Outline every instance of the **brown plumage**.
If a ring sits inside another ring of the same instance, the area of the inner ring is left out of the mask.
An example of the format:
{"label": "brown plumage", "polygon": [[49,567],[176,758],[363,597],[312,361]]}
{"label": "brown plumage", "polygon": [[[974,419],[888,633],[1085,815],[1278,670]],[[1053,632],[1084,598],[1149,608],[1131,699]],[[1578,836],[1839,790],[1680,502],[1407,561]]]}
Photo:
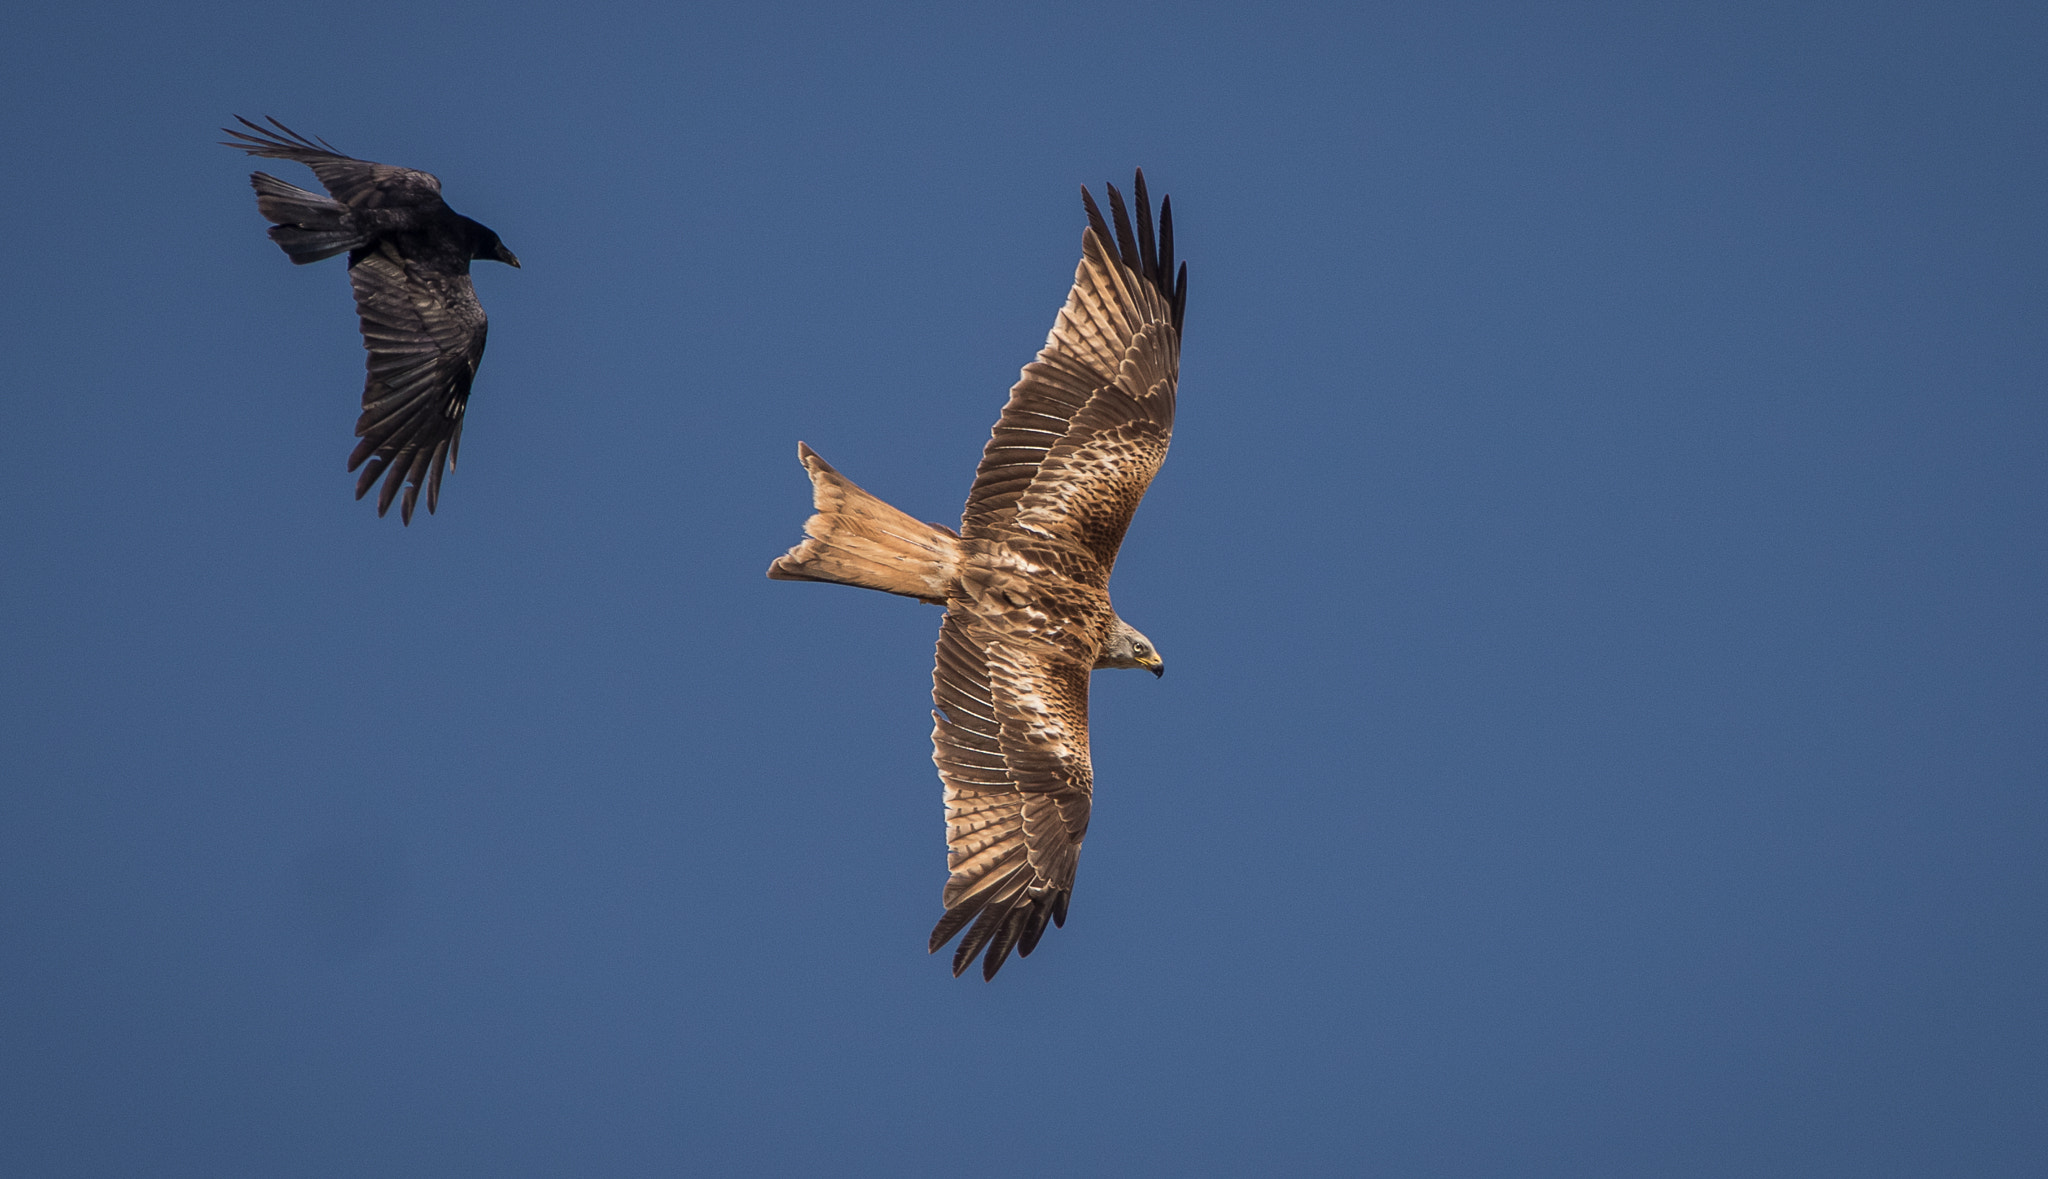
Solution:
{"label": "brown plumage", "polygon": [[1025,367],[984,450],[958,532],[917,521],[857,487],[800,442],[798,454],[813,483],[815,514],[806,524],[807,539],[770,565],[771,579],[837,581],[945,605],[934,671],[934,760],[945,787],[950,873],[929,948],[935,951],[966,929],[952,962],[956,976],[981,956],[984,978],[992,978],[1012,950],[1030,955],[1048,924],[1063,925],[1093,797],[1086,702],[1090,673],[1100,667],[1164,668],[1151,643],[1117,616],[1106,591],[1117,550],[1141,498],[1166,456],[1172,426],[1187,272],[1174,270],[1170,201],[1162,201],[1156,238],[1142,171],[1135,182],[1136,228],[1118,190],[1108,187],[1114,232],[1084,187],[1088,223],[1072,290],[1036,360]]}
{"label": "brown plumage", "polygon": [[346,253],[367,356],[367,376],[348,471],[362,470],[355,489],[358,500],[383,476],[377,511],[383,516],[402,487],[401,519],[408,525],[423,485],[430,514],[436,509],[443,470],[456,466],[467,401],[487,340],[487,319],[469,277],[471,260],[496,260],[518,268],[519,261],[492,230],[450,209],[442,199],[439,180],[430,173],[350,158],[271,119],[267,128],[236,116],[246,130],[222,129],[233,138],[223,144],[259,156],[291,160],[308,166],[332,196],[325,198],[262,172],[251,173],[260,213],[273,223],[268,235],[299,265]]}

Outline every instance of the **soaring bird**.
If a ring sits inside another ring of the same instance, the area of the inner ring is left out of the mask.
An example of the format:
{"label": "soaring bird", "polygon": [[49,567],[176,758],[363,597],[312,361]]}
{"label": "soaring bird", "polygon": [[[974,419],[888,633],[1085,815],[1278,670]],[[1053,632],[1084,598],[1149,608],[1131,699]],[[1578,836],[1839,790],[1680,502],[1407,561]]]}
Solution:
{"label": "soaring bird", "polygon": [[1107,590],[1114,559],[1137,505],[1166,456],[1173,421],[1187,268],[1175,272],[1170,201],[1162,201],[1156,240],[1142,170],[1135,181],[1136,228],[1116,187],[1107,187],[1115,235],[1085,187],[1082,256],[1068,297],[1038,357],[1023,369],[981,458],[958,531],[919,521],[857,487],[801,442],[797,453],[812,482],[815,513],[805,524],[806,539],[770,565],[769,578],[834,582],[889,592],[944,606],[933,677],[933,757],[944,787],[950,870],[929,948],[934,953],[965,928],[951,965],[957,977],[980,955],[984,979],[992,979],[1012,949],[1029,956],[1050,923],[1063,926],[1093,797],[1086,698],[1093,668],[1137,668],[1163,674],[1163,659],[1150,640],[1115,614]]}
{"label": "soaring bird", "polygon": [[519,268],[519,261],[491,229],[448,208],[438,178],[426,172],[351,158],[272,119],[268,128],[235,115],[247,130],[223,128],[229,146],[256,156],[293,160],[308,166],[333,198],[319,196],[260,171],[251,174],[260,213],[273,224],[267,233],[299,265],[345,252],[368,358],[366,384],[348,471],[362,469],[355,492],[359,500],[383,474],[377,512],[382,517],[403,485],[402,522],[409,524],[422,483],[426,486],[428,512],[435,512],[443,470],[456,464],[466,404],[486,342],[487,320],[469,278],[471,260],[494,260]]}

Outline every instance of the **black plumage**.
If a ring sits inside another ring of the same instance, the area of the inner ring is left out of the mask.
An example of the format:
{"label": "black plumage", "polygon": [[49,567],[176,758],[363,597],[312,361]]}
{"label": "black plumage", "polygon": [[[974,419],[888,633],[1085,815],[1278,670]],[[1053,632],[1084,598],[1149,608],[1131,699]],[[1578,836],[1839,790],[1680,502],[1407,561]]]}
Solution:
{"label": "black plumage", "polygon": [[366,385],[348,470],[362,469],[355,492],[359,499],[383,476],[377,510],[382,516],[403,486],[401,518],[408,525],[423,484],[429,513],[435,511],[443,470],[456,464],[466,403],[485,346],[488,322],[469,278],[471,260],[496,260],[518,268],[519,261],[492,230],[446,206],[437,177],[422,171],[353,159],[272,119],[268,128],[236,116],[247,130],[222,129],[233,138],[222,143],[253,155],[297,161],[309,167],[331,196],[321,196],[259,171],[250,175],[261,214],[273,223],[268,234],[298,265],[345,253],[368,357]]}

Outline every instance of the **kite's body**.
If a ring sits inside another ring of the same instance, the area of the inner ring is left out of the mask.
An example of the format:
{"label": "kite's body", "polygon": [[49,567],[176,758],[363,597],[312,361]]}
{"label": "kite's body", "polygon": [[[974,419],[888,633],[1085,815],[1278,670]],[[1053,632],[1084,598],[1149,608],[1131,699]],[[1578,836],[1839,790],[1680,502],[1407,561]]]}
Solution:
{"label": "kite's body", "polygon": [[1174,272],[1170,202],[1162,202],[1156,241],[1142,174],[1137,175],[1135,231],[1117,190],[1109,188],[1115,234],[1084,190],[1089,223],[1071,293],[1037,359],[1025,368],[983,454],[958,533],[916,520],[857,487],[801,443],[798,453],[813,482],[815,509],[804,541],[770,566],[770,578],[840,582],[945,605],[934,673],[934,759],[945,786],[950,875],[930,947],[935,951],[972,922],[953,959],[955,975],[982,955],[984,977],[993,977],[1013,947],[1028,956],[1049,924],[1063,924],[1092,801],[1086,694],[1091,670],[1102,667],[1164,670],[1158,651],[1112,609],[1107,586],[1119,545],[1143,494],[1166,456],[1173,420],[1186,271]]}

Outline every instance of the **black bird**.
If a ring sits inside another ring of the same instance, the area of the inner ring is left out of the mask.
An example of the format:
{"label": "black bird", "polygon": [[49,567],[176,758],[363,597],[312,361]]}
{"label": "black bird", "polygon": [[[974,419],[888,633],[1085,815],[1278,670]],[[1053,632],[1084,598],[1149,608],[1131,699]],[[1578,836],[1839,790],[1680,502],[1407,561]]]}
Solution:
{"label": "black bird", "polygon": [[494,231],[446,206],[438,178],[426,172],[353,159],[270,118],[270,129],[235,115],[248,131],[223,128],[233,139],[222,143],[252,155],[297,161],[308,166],[334,199],[299,188],[260,171],[251,174],[260,213],[274,223],[268,232],[295,264],[311,263],[345,251],[368,357],[366,386],[348,471],[363,467],[355,492],[359,500],[383,474],[377,512],[382,516],[403,484],[402,520],[408,525],[423,481],[430,514],[436,509],[443,468],[456,465],[465,406],[486,343],[487,319],[468,276],[472,259],[521,264]]}

